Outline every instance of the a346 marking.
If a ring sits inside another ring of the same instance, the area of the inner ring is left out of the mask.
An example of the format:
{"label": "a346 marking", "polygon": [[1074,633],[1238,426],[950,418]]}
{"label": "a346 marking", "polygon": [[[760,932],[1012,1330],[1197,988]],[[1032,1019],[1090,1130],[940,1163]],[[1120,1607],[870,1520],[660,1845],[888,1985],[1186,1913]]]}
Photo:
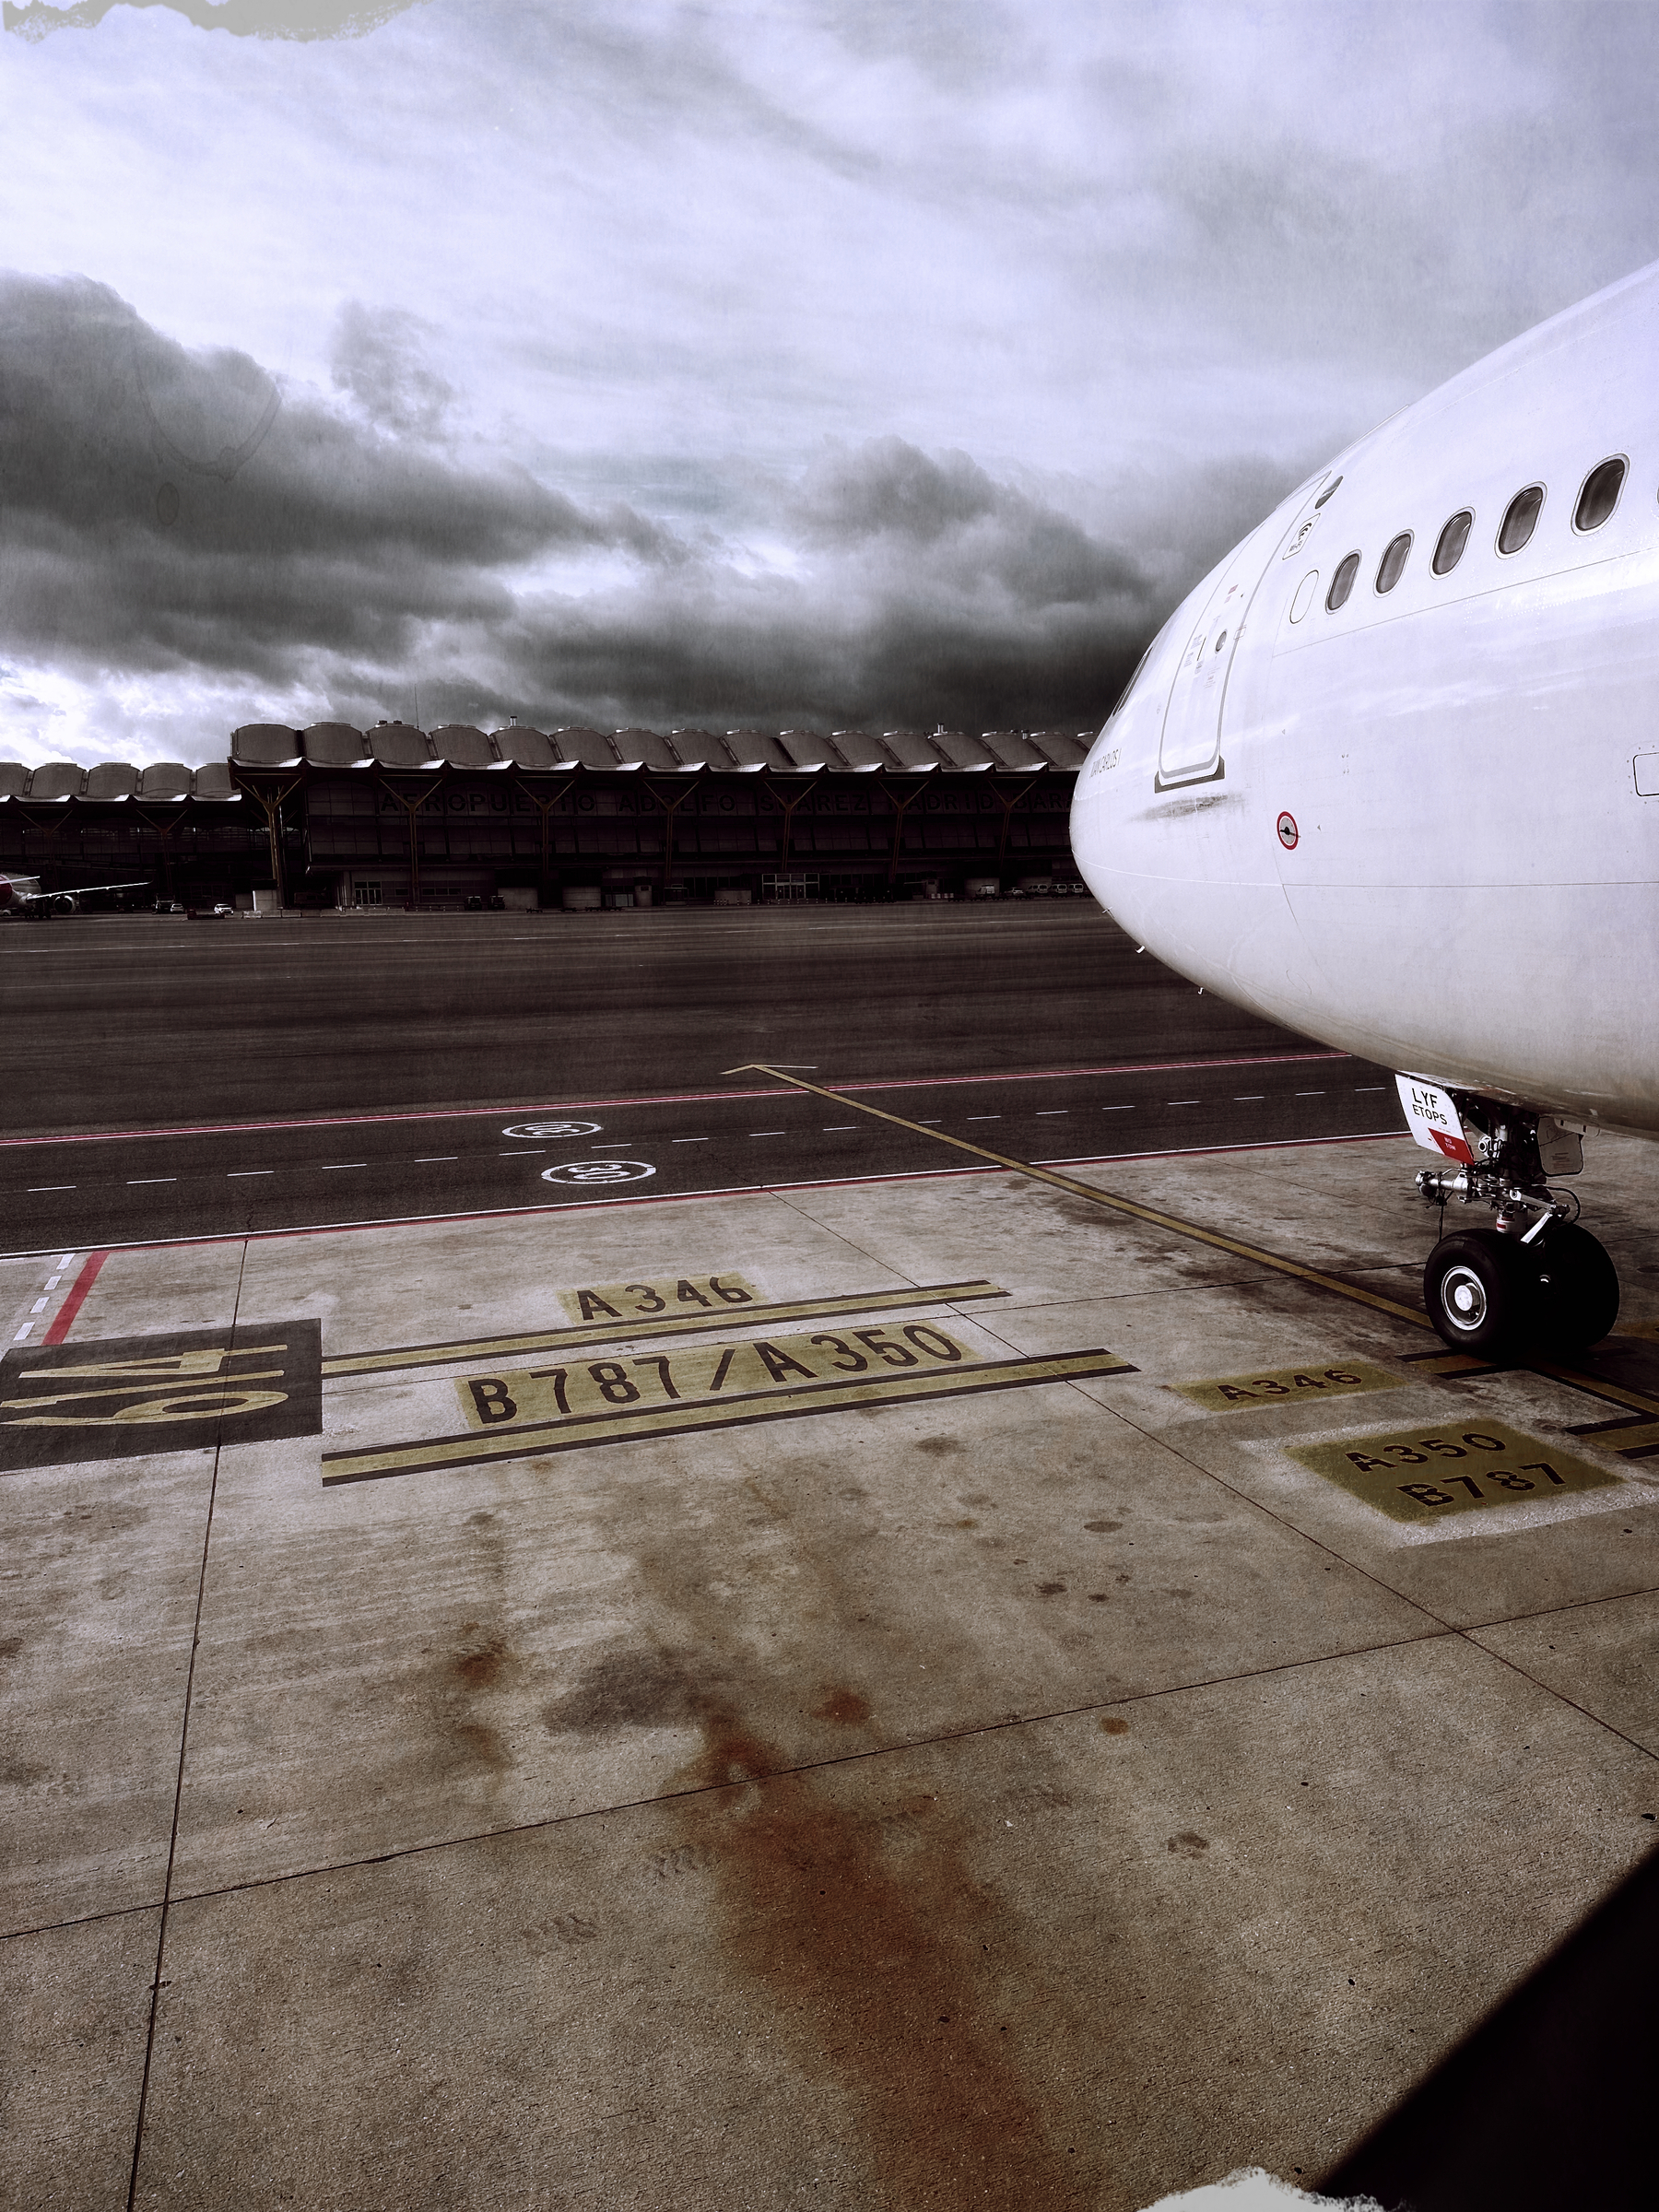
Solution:
{"label": "a346 marking", "polygon": [[613,1284],[559,1290],[559,1302],[573,1324],[583,1324],[598,1320],[653,1319],[670,1313],[682,1315],[697,1312],[718,1316],[729,1309],[760,1303],[762,1295],[752,1282],[738,1273]]}
{"label": "a346 marking", "polygon": [[[323,1364],[328,1378],[448,1364],[523,1361],[541,1352],[558,1356],[589,1347],[704,1334],[738,1322],[764,1327],[819,1320],[829,1322],[902,1309],[999,1300],[1008,1293],[986,1279],[832,1293],[795,1300],[764,1300],[746,1277],[726,1274],[558,1292],[560,1303],[580,1312],[582,1299],[595,1300],[593,1321],[569,1327],[335,1355]],[[664,1298],[664,1311],[653,1312],[641,1292]],[[611,1319],[605,1307],[629,1305],[637,1309]],[[746,1291],[756,1303],[736,1296]]]}
{"label": "a346 marking", "polygon": [[1404,1379],[1374,1364],[1358,1359],[1330,1366],[1309,1361],[1302,1366],[1169,1385],[1170,1389],[1208,1410],[1237,1410],[1400,1387]]}

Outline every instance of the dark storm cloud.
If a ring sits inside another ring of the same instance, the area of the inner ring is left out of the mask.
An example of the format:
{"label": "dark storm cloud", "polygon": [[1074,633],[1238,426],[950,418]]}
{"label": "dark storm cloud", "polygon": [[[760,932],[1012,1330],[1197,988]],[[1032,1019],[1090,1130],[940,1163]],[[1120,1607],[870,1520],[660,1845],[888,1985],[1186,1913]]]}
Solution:
{"label": "dark storm cloud", "polygon": [[508,638],[494,698],[523,702],[542,725],[573,720],[606,725],[755,723],[770,726],[1098,726],[1137,658],[1147,630],[1145,622],[1103,619],[1095,609],[1045,609],[1023,618],[991,618],[942,594],[868,606],[774,582],[541,610],[524,634]]}
{"label": "dark storm cloud", "polygon": [[999,590],[1012,602],[1029,607],[1101,603],[1120,594],[1144,601],[1147,581],[1120,554],[1096,542],[1074,522],[1012,488],[996,482],[964,453],[931,456],[891,436],[836,453],[809,469],[794,507],[808,540],[853,549],[909,572],[917,548],[926,548],[932,579],[965,590]]}
{"label": "dark storm cloud", "polygon": [[410,649],[422,623],[496,622],[512,610],[500,573],[550,552],[625,546],[638,557],[669,547],[665,535],[627,511],[597,519],[518,469],[475,470],[342,419],[315,400],[283,395],[245,353],[191,354],[152,330],[109,288],[84,279],[52,281],[0,277],[0,559],[4,559],[5,643],[13,654],[109,671],[239,670],[286,680],[316,653],[385,662]]}
{"label": "dark storm cloud", "polygon": [[245,720],[277,718],[280,700],[304,695],[365,718],[418,681],[429,721],[509,709],[553,721],[951,722],[980,725],[1098,721],[1171,594],[1167,557],[1134,559],[1033,488],[1005,483],[961,452],[929,454],[897,437],[829,447],[796,478],[747,479],[742,531],[681,536],[626,506],[583,507],[518,468],[469,466],[436,439],[453,394],[425,363],[414,318],[348,305],[335,325],[332,370],[353,411],[278,385],[244,352],[189,353],[151,328],[107,287],[14,277],[0,280],[0,543],[8,653],[115,682],[135,675],[246,685]]}
{"label": "dark storm cloud", "polygon": [[778,534],[797,555],[792,571],[755,574],[711,557],[692,571],[644,580],[627,594],[598,594],[579,606],[547,602],[505,643],[522,691],[544,712],[582,709],[595,719],[733,720],[814,724],[946,723],[978,727],[1100,721],[1162,610],[1159,581],[1049,503],[1000,481],[959,452],[931,456],[890,436],[825,454],[777,504]]}

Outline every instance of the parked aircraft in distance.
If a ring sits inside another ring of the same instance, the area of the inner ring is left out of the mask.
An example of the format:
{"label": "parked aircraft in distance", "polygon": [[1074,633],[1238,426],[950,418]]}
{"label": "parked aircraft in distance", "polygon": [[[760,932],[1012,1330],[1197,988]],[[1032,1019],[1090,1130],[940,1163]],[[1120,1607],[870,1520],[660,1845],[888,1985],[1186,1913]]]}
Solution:
{"label": "parked aircraft in distance", "polygon": [[46,892],[41,888],[40,877],[15,877],[0,874],[0,917],[32,913],[71,914],[79,911],[79,899],[89,893],[149,888],[148,878],[112,884],[76,886],[73,891]]}
{"label": "parked aircraft in distance", "polygon": [[1089,888],[1134,940],[1206,989],[1298,1030],[1394,1068],[1411,1133],[1441,1161],[1417,1178],[1426,1198],[1491,1208],[1495,1221],[1443,1236],[1424,1270],[1427,1310],[1447,1343],[1493,1354],[1535,1340],[1578,1349],[1606,1334],[1618,1311],[1613,1263],[1549,1179],[1579,1171],[1586,1130],[1659,1131],[1659,263],[1521,336],[1383,423],[1303,485],[1190,593],[1153,643],[1080,771],[1072,814],[1072,849]]}

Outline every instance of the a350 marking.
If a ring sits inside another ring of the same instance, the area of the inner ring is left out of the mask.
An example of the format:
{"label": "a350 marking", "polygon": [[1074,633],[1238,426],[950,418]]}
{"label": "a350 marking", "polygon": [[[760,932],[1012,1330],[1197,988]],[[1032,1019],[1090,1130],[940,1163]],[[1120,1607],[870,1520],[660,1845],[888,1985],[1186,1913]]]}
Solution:
{"label": "a350 marking", "polygon": [[1291,1456],[1395,1520],[1431,1521],[1453,1513],[1615,1486],[1620,1478],[1608,1470],[1501,1422],[1491,1421],[1480,1428],[1449,1433],[1404,1431],[1289,1447]]}

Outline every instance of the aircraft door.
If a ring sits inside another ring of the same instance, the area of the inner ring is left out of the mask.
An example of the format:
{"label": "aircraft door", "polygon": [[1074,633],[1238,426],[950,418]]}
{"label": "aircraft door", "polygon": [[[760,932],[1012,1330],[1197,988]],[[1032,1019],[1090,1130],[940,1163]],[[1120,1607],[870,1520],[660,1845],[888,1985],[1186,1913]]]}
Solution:
{"label": "aircraft door", "polygon": [[1216,778],[1223,772],[1219,754],[1220,714],[1228,674],[1242,624],[1245,596],[1241,560],[1235,559],[1207,602],[1184,651],[1170,691],[1160,742],[1158,787]]}
{"label": "aircraft door", "polygon": [[1250,606],[1283,538],[1299,547],[1312,529],[1312,522],[1297,517],[1286,527],[1275,517],[1243,542],[1228,563],[1188,641],[1170,691],[1160,743],[1157,788],[1221,778],[1226,768],[1220,753],[1221,720],[1229,677]]}

